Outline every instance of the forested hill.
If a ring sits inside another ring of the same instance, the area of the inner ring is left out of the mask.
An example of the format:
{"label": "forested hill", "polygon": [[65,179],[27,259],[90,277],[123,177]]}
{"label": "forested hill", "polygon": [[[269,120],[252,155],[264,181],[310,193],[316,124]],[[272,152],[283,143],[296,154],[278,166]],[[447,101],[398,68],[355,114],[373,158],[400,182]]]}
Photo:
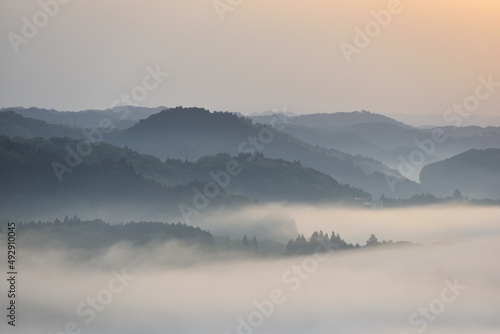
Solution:
{"label": "forested hill", "polygon": [[[419,187],[416,183],[410,182],[379,162],[359,156],[353,156],[339,151],[312,145],[279,131],[282,120],[278,117],[273,121],[274,128],[264,125],[254,124],[249,119],[227,112],[212,112],[199,108],[185,108],[179,107],[163,111],[139,122],[132,127],[116,134],[110,141],[119,146],[127,145],[141,153],[150,154],[162,159],[173,158],[186,159],[194,161],[204,156],[212,156],[222,152],[234,156],[240,153],[262,152],[266,157],[291,161],[300,161],[303,166],[310,167],[329,175],[341,183],[345,183],[364,189],[377,197],[384,193],[407,197],[419,192]],[[387,175],[399,180],[393,189],[387,182]]]}
{"label": "forested hill", "polygon": [[[11,216],[21,218],[29,216],[29,212],[39,212],[39,214],[61,210],[70,213],[101,209],[110,206],[117,206],[117,209],[148,213],[153,215],[160,213],[178,213],[177,204],[192,201],[194,186],[203,189],[204,184],[197,181],[174,187],[163,186],[152,180],[148,180],[136,172],[132,164],[116,152],[106,159],[104,152],[116,150],[110,145],[101,145],[94,147],[93,153],[87,156],[79,156],[79,160],[73,156],[68,159],[67,147],[77,147],[78,141],[66,138],[36,139],[11,139],[0,136],[0,208],[3,214],[2,220]],[[231,196],[226,194],[223,188],[211,204],[215,207],[219,205],[231,205],[250,202],[240,196]]]}
{"label": "forested hill", "polygon": [[250,120],[228,112],[213,112],[200,108],[179,108],[165,110],[140,121],[135,125],[116,135],[112,142],[121,146],[126,145],[143,153],[151,154],[163,160],[167,158],[177,158],[195,160],[203,156],[224,153],[237,154],[239,145],[249,137],[255,135],[255,131]]}
{"label": "forested hill", "polygon": [[[149,154],[164,160],[168,158],[178,158],[194,161],[204,156],[211,156],[221,153],[227,153],[234,156],[240,153],[262,152],[267,157],[286,160],[290,162],[299,161],[306,167],[310,167],[329,175],[341,183],[348,184],[365,190],[377,197],[384,193],[406,198],[420,191],[418,185],[405,179],[394,170],[373,159],[350,155],[337,150],[312,145],[279,131],[282,119],[275,118],[274,127],[262,125],[254,125],[249,119],[227,112],[213,112],[200,108],[177,108],[167,109],[140,121],[132,127],[123,130],[106,128],[95,129],[73,128],[61,125],[48,124],[43,121],[24,117],[9,111],[0,113],[0,133],[12,137],[20,136],[26,138],[41,137],[45,138],[64,137],[94,141],[103,141],[122,147],[127,146],[143,154]],[[387,175],[396,182],[394,188],[387,182]],[[112,126],[118,125],[111,121]]]}
{"label": "forested hill", "polygon": [[[5,215],[23,215],[37,209],[41,211],[64,209],[68,214],[73,214],[72,208],[77,207],[95,210],[110,205],[119,205],[129,210],[139,208],[149,214],[169,213],[179,215],[178,205],[182,203],[191,205],[197,189],[203,192],[209,182],[217,188],[217,195],[209,201],[211,207],[239,205],[253,201],[307,202],[332,203],[341,201],[354,203],[356,198],[370,198],[369,194],[360,189],[341,184],[329,176],[295,162],[266,158],[261,154],[231,157],[227,154],[205,157],[193,162],[169,159],[165,163],[154,157],[137,153],[127,148],[121,148],[105,143],[96,143],[88,147],[88,152],[79,151],[81,141],[67,138],[41,138],[25,139],[0,136],[0,207]],[[228,175],[228,163],[237,164]]]}
{"label": "forested hill", "polygon": [[[159,222],[131,222],[124,224],[108,224],[99,219],[88,221],[83,221],[74,215],[73,218],[65,217],[63,221],[57,219],[53,222],[32,222],[17,225],[21,243],[26,247],[38,247],[56,242],[68,247],[77,248],[97,249],[110,246],[118,242],[129,242],[136,246],[141,246],[153,242],[162,242],[172,240],[178,240],[189,246],[203,246],[213,248],[214,242],[211,233],[198,228],[179,223],[171,224]],[[30,244],[25,244],[28,240]]]}
{"label": "forested hill", "polygon": [[[262,153],[250,154],[240,154],[235,157],[222,153],[215,156],[202,157],[195,162],[183,161],[179,159],[167,159],[165,164],[170,171],[166,176],[173,176],[168,182],[175,181],[181,177],[188,180],[194,177],[204,182],[214,182],[221,185],[230,193],[241,194],[261,202],[266,201],[280,201],[321,203],[341,201],[352,202],[357,198],[370,199],[371,195],[363,190],[340,183],[328,175],[302,165],[299,161],[291,162],[279,159],[265,158]],[[238,166],[235,175],[228,174],[228,167],[232,164]]]}
{"label": "forested hill", "polygon": [[424,167],[420,175],[420,179],[423,184],[434,193],[440,195],[450,194],[455,190],[460,190],[462,195],[472,198],[489,198],[497,200],[500,199],[500,149],[487,149],[485,150],[471,150],[436,163],[431,164]]}

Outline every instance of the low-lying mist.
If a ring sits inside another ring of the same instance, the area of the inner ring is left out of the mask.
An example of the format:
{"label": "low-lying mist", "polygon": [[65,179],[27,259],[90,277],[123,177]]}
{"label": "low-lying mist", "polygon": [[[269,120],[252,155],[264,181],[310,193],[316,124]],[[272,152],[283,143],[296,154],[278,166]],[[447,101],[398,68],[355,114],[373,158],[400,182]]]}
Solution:
{"label": "low-lying mist", "polygon": [[28,215],[22,221],[53,221],[57,218],[62,220],[65,215],[71,217],[75,214],[83,220],[101,219],[111,224],[122,223],[133,221],[160,221],[170,223],[180,222],[210,231],[214,235],[239,239],[245,234],[256,237],[260,240],[268,239],[285,243],[300,233],[308,237],[312,232],[322,230],[326,233],[333,231],[340,234],[348,242],[364,244],[372,232],[380,239],[410,241],[416,243],[429,243],[460,240],[477,235],[489,236],[496,231],[497,219],[500,215],[500,207],[494,207],[438,205],[395,209],[379,209],[348,207],[339,205],[323,206],[275,204],[255,204],[237,208],[208,208],[185,219],[175,210],[164,213],[152,212],[133,203],[122,203],[113,206],[107,205],[94,208],[77,206],[63,211],[56,211],[49,214],[38,215],[27,208]]}
{"label": "low-lying mist", "polygon": [[408,241],[419,244],[427,244],[468,240],[475,237],[491,237],[500,235],[500,207],[429,206],[399,209],[376,209],[329,206],[269,204],[260,206],[254,205],[238,210],[220,210],[213,212],[206,212],[192,219],[191,223],[208,230],[217,235],[228,235],[238,237],[245,233],[251,235],[256,234],[260,237],[276,238],[283,242],[296,237],[297,233],[304,234],[307,238],[315,231],[322,231],[329,234],[333,231],[340,234],[347,242],[364,245],[371,234],[375,234],[380,239],[398,241]]}
{"label": "low-lying mist", "polygon": [[[237,211],[204,213],[192,221],[215,234],[240,233],[251,227],[258,234],[258,224],[251,222],[266,219],[275,222],[276,226],[265,226],[269,230],[279,231],[281,240],[300,232],[308,238],[313,231],[338,232],[348,242],[364,244],[372,232],[381,240],[406,240],[418,244],[413,246],[376,247],[295,257],[248,258],[235,256],[212,256],[195,247],[188,247],[174,241],[137,247],[121,243],[99,252],[55,247],[40,249],[29,247],[19,250],[19,304],[18,333],[104,333],[108,334],[157,333],[264,333],[385,333],[405,334],[422,333],[460,333],[497,334],[500,330],[500,270],[497,257],[500,252],[500,209],[473,207],[433,207],[391,210],[365,210],[331,207],[289,206],[276,204],[250,207]],[[236,233],[232,225],[245,226]]]}

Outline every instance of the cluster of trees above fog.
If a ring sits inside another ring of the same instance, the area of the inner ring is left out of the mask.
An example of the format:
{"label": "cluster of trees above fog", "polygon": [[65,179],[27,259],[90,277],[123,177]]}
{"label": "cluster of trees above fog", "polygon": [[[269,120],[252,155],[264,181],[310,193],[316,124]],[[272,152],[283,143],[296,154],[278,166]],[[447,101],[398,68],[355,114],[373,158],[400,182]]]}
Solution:
{"label": "cluster of trees above fog", "polygon": [[188,246],[199,246],[208,251],[236,252],[245,255],[256,256],[279,255],[308,255],[316,252],[335,251],[404,243],[406,242],[379,241],[373,233],[364,245],[347,243],[339,235],[332,232],[330,237],[322,231],[313,233],[308,240],[303,235],[299,235],[295,240],[290,240],[286,246],[269,240],[259,242],[256,237],[250,238],[245,235],[241,240],[231,240],[227,237],[214,237],[210,232],[194,227],[179,223],[173,224],[158,222],[131,222],[111,225],[98,219],[85,221],[73,215],[72,219],[66,216],[62,221],[58,219],[52,222],[37,222],[21,223],[17,225],[19,242],[24,247],[39,247],[46,246],[53,247],[59,245],[71,248],[92,249],[99,249],[110,246],[119,242],[129,242],[133,245],[140,247],[148,244],[176,240]]}
{"label": "cluster of trees above fog", "polygon": [[452,194],[444,198],[437,197],[429,193],[425,194],[417,194],[407,199],[399,199],[389,198],[384,195],[381,196],[379,202],[383,207],[390,208],[402,207],[417,206],[429,205],[436,204],[448,204],[455,205],[453,204],[468,205],[480,205],[487,206],[489,205],[496,206],[500,204],[500,200],[486,199],[471,199],[463,196],[460,190],[456,189]]}
{"label": "cluster of trees above fog", "polygon": [[[374,234],[371,235],[364,246],[358,244],[354,245],[343,240],[339,234],[332,232],[330,237],[322,231],[318,232],[314,231],[308,241],[303,234],[299,235],[295,240],[290,240],[287,244],[285,254],[288,255],[306,255],[321,252],[353,249],[378,246],[383,245],[391,245],[395,243],[392,240],[380,242]],[[397,244],[404,244],[408,242],[397,242]]]}

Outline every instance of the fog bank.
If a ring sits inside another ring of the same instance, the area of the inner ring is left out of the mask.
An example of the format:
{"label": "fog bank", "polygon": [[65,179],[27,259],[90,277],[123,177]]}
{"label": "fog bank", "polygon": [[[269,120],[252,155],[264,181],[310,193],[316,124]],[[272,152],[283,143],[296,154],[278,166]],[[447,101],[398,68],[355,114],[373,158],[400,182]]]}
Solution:
{"label": "fog bank", "polygon": [[[20,251],[19,266],[19,308],[18,329],[23,333],[59,333],[65,331],[65,327],[87,333],[242,333],[444,333],[498,333],[500,322],[497,311],[500,307],[500,270],[495,259],[500,250],[500,225],[495,222],[499,210],[491,208],[437,208],[371,211],[302,207],[267,206],[267,210],[278,212],[283,209],[295,220],[299,232],[308,236],[312,230],[337,231],[349,242],[363,241],[368,233],[376,233],[382,239],[409,240],[425,244],[417,246],[378,248],[319,254],[314,256],[271,259],[212,259],[195,248],[187,248],[173,242],[138,249],[121,243],[99,254],[87,254],[77,250],[57,249]],[[450,239],[448,243],[432,243]]]}

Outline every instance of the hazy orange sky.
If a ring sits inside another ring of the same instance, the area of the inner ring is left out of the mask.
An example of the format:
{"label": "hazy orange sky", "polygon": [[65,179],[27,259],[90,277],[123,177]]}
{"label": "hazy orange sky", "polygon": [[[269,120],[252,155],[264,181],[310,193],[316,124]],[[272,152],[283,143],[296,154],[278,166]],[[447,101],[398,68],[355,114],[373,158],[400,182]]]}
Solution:
{"label": "hazy orange sky", "polygon": [[[96,0],[74,1],[59,5],[59,9],[33,37],[18,45],[19,53],[15,52],[11,41],[13,32],[22,38],[23,16],[30,21],[42,10],[37,0],[20,2],[2,1],[0,5],[0,30],[3,37],[0,46],[0,107],[31,106],[69,110],[110,107],[113,101],[142,83],[146,66],[157,67],[171,74],[158,87],[148,92],[147,97],[136,104],[147,106],[195,106],[248,113],[286,107],[291,111],[300,113],[350,111],[363,109],[383,114],[402,113],[440,113],[474,93],[479,77],[491,75],[500,83],[500,0],[459,1],[429,0],[401,0],[399,10],[360,53],[352,55],[352,62],[348,63],[340,47],[342,42],[354,45],[355,27],[362,29],[374,19],[371,12],[387,9],[391,1],[346,1],[246,0],[223,14],[223,22],[214,7],[213,0],[123,1]],[[474,111],[475,115],[494,116],[500,113],[500,88]],[[49,3],[57,0],[41,0]]]}

